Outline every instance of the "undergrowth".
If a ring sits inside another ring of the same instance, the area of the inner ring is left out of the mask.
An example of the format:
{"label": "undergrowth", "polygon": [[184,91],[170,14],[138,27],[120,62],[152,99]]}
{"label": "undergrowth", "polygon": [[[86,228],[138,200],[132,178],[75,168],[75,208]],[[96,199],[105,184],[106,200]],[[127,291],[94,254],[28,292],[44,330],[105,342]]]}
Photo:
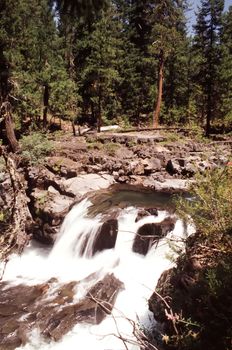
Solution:
{"label": "undergrowth", "polygon": [[[179,258],[176,269],[171,271],[170,279],[171,283],[169,287],[167,300],[171,300],[169,313],[163,311],[167,327],[166,332],[163,337],[164,347],[168,349],[189,350],[201,350],[205,349],[216,350],[231,350],[232,342],[232,297],[231,293],[232,287],[232,168],[228,165],[226,168],[212,171],[198,177],[196,183],[190,188],[191,200],[179,198],[176,203],[178,215],[190,222],[194,221],[196,228],[196,234],[187,241],[186,255]],[[159,292],[165,297],[165,289],[161,286]],[[183,322],[183,320],[191,320],[191,322]]]}
{"label": "undergrowth", "polygon": [[45,159],[45,157],[49,155],[53,149],[52,142],[48,139],[46,135],[38,132],[39,133],[33,133],[27,136],[23,136],[21,140],[20,141],[21,149],[22,153],[21,154],[23,159],[32,165],[36,165],[44,163]]}

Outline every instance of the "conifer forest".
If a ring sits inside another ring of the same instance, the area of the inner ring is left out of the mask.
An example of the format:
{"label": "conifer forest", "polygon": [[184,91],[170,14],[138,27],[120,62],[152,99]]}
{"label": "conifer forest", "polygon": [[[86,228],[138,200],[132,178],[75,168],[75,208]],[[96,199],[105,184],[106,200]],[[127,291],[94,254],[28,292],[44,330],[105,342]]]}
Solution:
{"label": "conifer forest", "polygon": [[232,70],[232,0],[0,0],[0,350],[232,350]]}

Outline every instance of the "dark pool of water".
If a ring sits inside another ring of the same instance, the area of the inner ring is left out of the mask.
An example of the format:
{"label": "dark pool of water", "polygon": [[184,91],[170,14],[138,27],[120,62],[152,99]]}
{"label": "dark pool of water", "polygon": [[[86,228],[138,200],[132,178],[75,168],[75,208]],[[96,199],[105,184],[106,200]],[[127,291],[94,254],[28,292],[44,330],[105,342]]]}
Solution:
{"label": "dark pool of water", "polygon": [[113,186],[109,189],[105,191],[100,191],[94,195],[91,196],[91,200],[93,204],[89,211],[92,216],[98,213],[105,213],[109,210],[114,210],[126,208],[131,206],[141,208],[156,208],[162,210],[175,211],[175,205],[174,200],[176,197],[176,195],[171,194],[152,191],[142,190],[135,187],[128,188],[128,186]]}

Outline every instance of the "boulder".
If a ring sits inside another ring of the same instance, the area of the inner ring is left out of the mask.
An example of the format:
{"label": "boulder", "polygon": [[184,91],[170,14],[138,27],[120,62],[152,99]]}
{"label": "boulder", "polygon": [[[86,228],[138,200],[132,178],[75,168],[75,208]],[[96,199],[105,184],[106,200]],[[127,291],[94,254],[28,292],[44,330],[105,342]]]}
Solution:
{"label": "boulder", "polygon": [[150,158],[152,159],[147,158],[142,161],[144,166],[144,171],[145,175],[148,175],[152,173],[153,172],[161,170],[161,168],[162,168],[160,159],[156,158]]}
{"label": "boulder", "polygon": [[172,175],[177,174],[181,174],[182,170],[182,166],[179,161],[180,160],[174,159],[172,159],[168,161],[166,167],[167,172]]}
{"label": "boulder", "polygon": [[49,190],[41,190],[36,188],[31,194],[31,196],[33,199],[33,205],[34,217],[35,223],[33,227],[33,234],[34,238],[41,242],[45,244],[50,244],[54,243],[55,237],[59,230],[61,224],[65,216],[68,212],[70,207],[73,203],[73,198],[62,195],[52,187],[50,185]]}
{"label": "boulder", "polygon": [[144,255],[146,255],[148,251],[152,246],[153,245],[159,241],[159,239],[166,236],[168,232],[172,231],[174,228],[175,219],[168,217],[169,218],[165,218],[162,222],[158,223],[149,223],[145,224],[139,228],[137,232],[133,243],[133,247],[132,248],[133,252],[138,253]]}
{"label": "boulder", "polygon": [[93,248],[92,255],[107,249],[113,249],[115,246],[118,230],[118,221],[115,219],[110,219],[105,222],[104,222],[100,228],[98,233],[97,233],[95,241],[93,244]]}
{"label": "boulder", "polygon": [[140,209],[138,212],[137,216],[135,220],[135,222],[137,222],[143,218],[147,216],[153,215],[156,216],[158,215],[158,210],[155,208],[147,208],[149,209],[144,210],[146,209]]}
{"label": "boulder", "polygon": [[113,274],[107,274],[104,278],[93,285],[88,291],[85,297],[78,302],[74,304],[74,296],[79,283],[72,281],[61,286],[55,278],[45,283],[34,286],[17,285],[15,286],[5,284],[0,282],[0,349],[8,350],[12,350],[24,344],[28,341],[28,334],[33,328],[37,328],[44,337],[57,341],[59,340],[78,323],[82,323],[99,324],[112,310],[117,296],[119,292],[123,287],[123,283],[118,280]]}
{"label": "boulder", "polygon": [[101,189],[105,189],[107,188],[114,183],[114,179],[113,176],[106,174],[102,175],[96,174],[83,174],[85,175],[80,175],[76,177],[69,179],[63,181],[63,185],[66,191],[73,194],[75,196],[83,195],[91,191],[95,191]]}

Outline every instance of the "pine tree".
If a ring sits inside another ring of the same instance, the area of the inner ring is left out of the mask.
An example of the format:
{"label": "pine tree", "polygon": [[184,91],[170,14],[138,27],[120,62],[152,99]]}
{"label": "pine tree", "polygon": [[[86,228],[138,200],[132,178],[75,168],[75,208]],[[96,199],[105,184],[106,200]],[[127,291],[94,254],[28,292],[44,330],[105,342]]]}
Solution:
{"label": "pine tree", "polygon": [[190,122],[191,114],[193,112],[192,101],[192,90],[193,88],[191,78],[192,68],[191,51],[190,40],[186,38],[186,33],[184,31],[181,37],[183,39],[176,43],[175,49],[166,61],[165,77],[164,82],[163,105],[160,115],[160,122],[166,124],[181,123],[181,124],[185,123]]}
{"label": "pine tree", "polygon": [[[156,78],[153,73],[156,68],[156,63],[149,51],[149,47],[151,43],[151,37],[152,23],[150,22],[151,6],[151,1],[142,1],[135,0],[131,1],[127,0],[114,0],[120,16],[123,29],[123,39],[124,45],[123,52],[123,56],[120,69],[121,75],[123,77],[119,92],[122,103],[122,114],[127,115],[132,123],[138,124],[142,122],[147,122],[147,117],[152,110],[154,89]],[[145,115],[146,120],[143,119]]]}
{"label": "pine tree", "polygon": [[9,71],[11,83],[11,98],[14,109],[14,113],[18,115],[21,120],[24,117],[40,115],[42,109],[43,124],[45,129],[47,125],[47,116],[49,108],[55,113],[69,107],[70,99],[75,88],[68,77],[62,49],[62,40],[59,36],[58,30],[55,23],[53,10],[51,2],[47,0],[33,1],[19,0],[16,5],[13,1],[9,0],[2,18],[1,28],[4,28],[5,38],[5,56],[10,69]]}
{"label": "pine tree", "polygon": [[219,109],[220,99],[219,87],[220,83],[219,69],[221,60],[221,54],[220,37],[222,26],[222,15],[224,7],[224,0],[201,0],[201,7],[198,12],[197,19],[197,23],[195,27],[196,34],[195,37],[195,51],[198,57],[199,65],[198,74],[195,76],[202,90],[203,100],[203,109],[202,114],[206,116],[206,135],[210,135],[211,123],[216,116]]}
{"label": "pine tree", "polygon": [[171,54],[175,52],[175,48],[181,40],[181,35],[183,30],[184,16],[183,12],[187,3],[183,1],[165,0],[161,2],[159,1],[154,1],[153,9],[152,14],[152,22],[154,23],[152,32],[152,36],[154,40],[151,47],[151,50],[155,56],[158,62],[158,72],[157,95],[155,109],[153,115],[153,126],[157,129],[159,122],[159,117],[161,108],[163,91],[164,72],[165,66],[166,61]]}
{"label": "pine tree", "polygon": [[223,18],[222,41],[221,43],[222,47],[222,58],[220,68],[221,97],[221,102],[222,100],[220,112],[225,124],[228,124],[231,128],[232,124],[232,5],[229,9],[225,14]]}
{"label": "pine tree", "polygon": [[77,42],[75,62],[77,71],[77,77],[80,87],[79,92],[82,98],[82,111],[87,115],[91,109],[93,122],[97,121],[97,127],[99,132],[102,124],[103,115],[106,118],[113,115],[117,109],[118,98],[116,95],[117,85],[120,80],[119,70],[120,48],[120,38],[119,34],[120,30],[120,25],[114,12],[113,7],[101,12],[101,15],[91,26],[80,23],[77,31]]}

